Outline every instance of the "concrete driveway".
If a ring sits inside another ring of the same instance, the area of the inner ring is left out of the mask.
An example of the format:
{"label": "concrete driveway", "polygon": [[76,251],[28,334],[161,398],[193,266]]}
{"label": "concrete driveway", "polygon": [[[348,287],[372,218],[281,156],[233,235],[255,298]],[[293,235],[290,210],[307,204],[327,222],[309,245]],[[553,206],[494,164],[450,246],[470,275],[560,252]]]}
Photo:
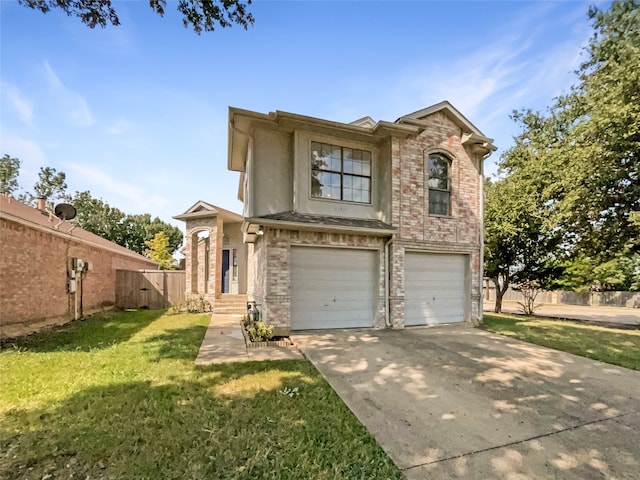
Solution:
{"label": "concrete driveway", "polygon": [[567,479],[640,479],[640,373],[513,340],[466,326],[441,327],[398,330],[340,330],[307,332],[291,337],[305,355],[313,363],[409,479]]}

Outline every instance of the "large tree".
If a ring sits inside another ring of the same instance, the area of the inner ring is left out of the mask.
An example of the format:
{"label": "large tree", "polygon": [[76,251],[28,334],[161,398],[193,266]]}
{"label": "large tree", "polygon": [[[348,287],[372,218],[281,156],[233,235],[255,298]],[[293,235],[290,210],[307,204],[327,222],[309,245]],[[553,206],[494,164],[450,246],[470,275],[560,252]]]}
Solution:
{"label": "large tree", "polygon": [[68,200],[69,196],[66,191],[67,187],[66,180],[66,174],[63,172],[58,172],[55,168],[49,167],[40,167],[38,174],[38,180],[34,185],[32,191],[25,191],[18,196],[19,200],[30,205],[35,206],[37,199],[43,199],[50,203],[55,203]]}
{"label": "large tree", "polygon": [[84,229],[111,241],[128,248],[127,242],[128,236],[126,229],[125,220],[126,215],[118,209],[110,206],[100,199],[93,198],[88,190],[82,192],[76,192],[71,201],[77,212],[74,222]]}
{"label": "large tree", "polygon": [[57,172],[56,168],[48,167],[41,167],[38,176],[38,180],[34,186],[32,198],[36,199],[41,198],[53,202],[69,199],[66,191],[67,187],[66,180],[66,174],[63,172]]}
{"label": "large tree", "polygon": [[14,158],[7,154],[5,154],[0,160],[0,194],[11,196],[19,187],[17,179],[19,174],[20,162],[19,158]]}
{"label": "large tree", "polygon": [[503,296],[509,286],[527,285],[544,288],[550,286],[558,274],[558,255],[561,238],[558,231],[551,228],[544,215],[539,198],[539,185],[531,179],[524,179],[512,176],[495,182],[487,181],[485,185],[485,274],[495,285],[496,293],[495,312],[501,312]]}
{"label": "large tree", "polygon": [[562,233],[562,244],[556,255],[567,269],[559,283],[568,288],[624,288],[635,283],[632,278],[621,278],[619,271],[634,272],[627,258],[633,258],[640,249],[640,226],[636,220],[640,211],[640,2],[636,0],[616,0],[607,11],[592,7],[589,12],[595,32],[586,49],[586,59],[577,72],[578,81],[568,94],[560,96],[545,113],[526,110],[514,113],[514,118],[522,127],[522,133],[515,138],[515,144],[503,157],[500,165],[504,174],[514,183],[534,186],[538,195],[532,198],[537,202],[547,230]]}
{"label": "large tree", "polygon": [[[254,18],[248,10],[251,0],[178,0],[177,9],[182,16],[182,21],[185,28],[191,26],[198,35],[203,31],[213,31],[219,27],[225,28],[237,23],[246,29],[254,23]],[[79,17],[82,22],[91,28],[98,26],[105,27],[109,24],[116,26],[120,24],[120,20],[111,0],[18,0],[19,4],[46,13],[53,9],[60,9],[70,16]],[[161,16],[164,16],[167,0],[149,0],[149,5],[153,11]]]}
{"label": "large tree", "polygon": [[591,255],[604,253],[603,260],[607,260],[624,251],[632,241],[640,236],[640,230],[632,221],[633,212],[640,212],[640,2],[636,0],[614,1],[607,12],[591,7],[589,15],[594,22],[595,32],[587,49],[588,57],[579,70],[580,82],[569,95],[559,99],[554,109],[565,115],[571,122],[566,139],[556,147],[566,161],[559,166],[570,181],[559,203],[561,225],[568,227],[577,234],[577,247]]}
{"label": "large tree", "polygon": [[104,201],[92,197],[89,191],[75,193],[71,200],[77,211],[75,222],[81,227],[89,231],[138,253],[144,254],[148,246],[146,242],[151,241],[157,233],[161,232],[166,236],[168,253],[172,254],[182,245],[183,235],[179,228],[165,222],[148,214],[126,214],[120,210],[110,206]]}

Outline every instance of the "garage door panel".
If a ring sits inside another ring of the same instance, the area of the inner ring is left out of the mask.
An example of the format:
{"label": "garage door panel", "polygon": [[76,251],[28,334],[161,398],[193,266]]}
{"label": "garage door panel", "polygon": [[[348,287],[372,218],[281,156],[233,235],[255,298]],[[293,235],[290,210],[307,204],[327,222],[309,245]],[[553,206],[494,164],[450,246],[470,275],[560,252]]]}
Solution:
{"label": "garage door panel", "polygon": [[377,251],[333,248],[292,247],[290,260],[291,276],[291,314],[292,330],[306,329],[368,327],[374,324],[375,299],[377,272]]}
{"label": "garage door panel", "polygon": [[410,252],[406,254],[405,265],[405,325],[424,325],[460,322],[465,320],[465,276],[467,256],[461,255],[414,253]]}

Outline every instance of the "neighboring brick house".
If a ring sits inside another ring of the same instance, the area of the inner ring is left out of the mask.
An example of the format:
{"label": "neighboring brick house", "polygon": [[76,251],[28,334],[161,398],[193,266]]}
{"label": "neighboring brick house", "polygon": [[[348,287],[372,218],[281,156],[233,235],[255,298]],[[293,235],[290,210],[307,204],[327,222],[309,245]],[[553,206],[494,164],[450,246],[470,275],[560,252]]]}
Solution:
{"label": "neighboring brick house", "polygon": [[0,337],[12,337],[32,332],[46,326],[65,323],[76,318],[81,314],[114,305],[116,293],[116,270],[158,269],[157,265],[145,257],[82,229],[67,221],[63,221],[51,214],[29,206],[9,197],[0,196]]}
{"label": "neighboring brick house", "polygon": [[240,172],[239,197],[244,206],[241,228],[247,248],[247,296],[259,304],[264,319],[284,334],[290,330],[353,327],[400,327],[479,320],[482,314],[481,297],[483,231],[483,160],[496,149],[490,140],[446,101],[390,122],[375,122],[369,117],[347,124],[278,111],[265,114],[230,107],[228,169]]}

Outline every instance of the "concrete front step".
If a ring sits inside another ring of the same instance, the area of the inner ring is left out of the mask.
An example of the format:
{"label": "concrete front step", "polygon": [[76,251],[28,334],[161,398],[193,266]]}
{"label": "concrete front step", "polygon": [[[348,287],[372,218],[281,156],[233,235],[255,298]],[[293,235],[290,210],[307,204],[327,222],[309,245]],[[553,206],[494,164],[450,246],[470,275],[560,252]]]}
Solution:
{"label": "concrete front step", "polygon": [[224,294],[220,297],[216,298],[213,307],[213,312],[215,313],[235,315],[245,315],[247,312],[246,304],[247,304],[247,295]]}
{"label": "concrete front step", "polygon": [[231,303],[219,302],[215,302],[213,306],[215,307],[234,308],[241,308],[247,310],[246,303]]}
{"label": "concrete front step", "polygon": [[246,308],[243,309],[237,308],[215,307],[212,309],[212,313],[218,314],[233,315],[243,316],[247,314]]}

